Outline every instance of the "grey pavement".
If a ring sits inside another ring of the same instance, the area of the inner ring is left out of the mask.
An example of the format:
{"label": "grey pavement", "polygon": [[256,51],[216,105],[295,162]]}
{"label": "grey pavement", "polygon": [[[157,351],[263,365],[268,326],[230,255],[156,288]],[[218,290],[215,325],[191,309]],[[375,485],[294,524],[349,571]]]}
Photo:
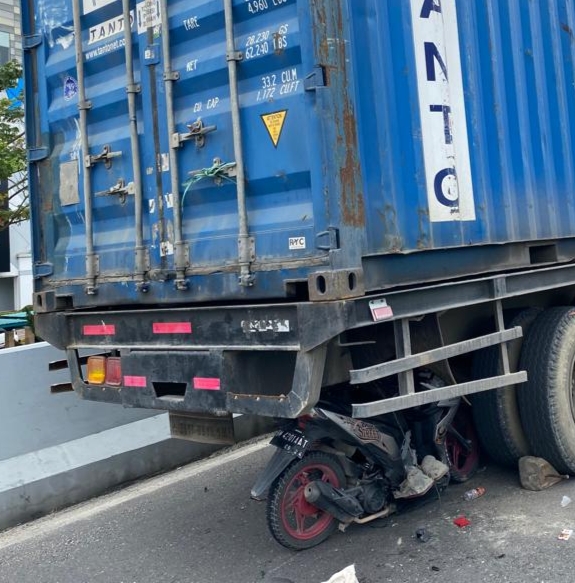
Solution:
{"label": "grey pavement", "polygon": [[[312,550],[296,553],[278,546],[268,533],[265,521],[265,504],[248,499],[252,482],[272,451],[260,440],[124,489],[38,521],[0,534],[0,581],[12,583],[247,583],[264,582],[320,583],[349,564],[355,563],[360,583],[393,582],[460,582],[506,581],[515,583],[573,581],[575,570],[575,535],[568,542],[556,539],[562,528],[575,528],[575,481],[567,481],[538,494],[520,489],[516,473],[489,466],[468,484],[450,486],[440,499],[402,515],[363,526],[353,526]],[[473,502],[464,502],[461,495],[467,488],[484,485],[488,493]],[[471,525],[460,530],[451,521],[462,513],[471,520]],[[432,535],[428,543],[419,542],[413,533],[422,526]],[[574,501],[563,509],[561,502],[564,494]]]}

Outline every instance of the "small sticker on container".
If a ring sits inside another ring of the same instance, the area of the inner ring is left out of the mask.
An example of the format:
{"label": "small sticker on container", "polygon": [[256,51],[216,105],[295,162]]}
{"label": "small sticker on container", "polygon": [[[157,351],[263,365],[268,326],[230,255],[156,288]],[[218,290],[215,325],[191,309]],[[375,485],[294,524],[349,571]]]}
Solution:
{"label": "small sticker on container", "polygon": [[174,248],[173,244],[169,241],[164,241],[160,243],[160,252],[161,256],[170,256],[174,254]]}
{"label": "small sticker on container", "polygon": [[63,94],[65,100],[68,101],[72,100],[76,96],[78,92],[78,85],[77,80],[70,76],[67,76],[64,81]]}
{"label": "small sticker on container", "polygon": [[302,250],[306,249],[306,238],[304,237],[290,237],[289,240],[289,250]]}
{"label": "small sticker on container", "polygon": [[266,128],[274,146],[277,148],[283,129],[288,110],[283,110],[263,115],[260,116]]}

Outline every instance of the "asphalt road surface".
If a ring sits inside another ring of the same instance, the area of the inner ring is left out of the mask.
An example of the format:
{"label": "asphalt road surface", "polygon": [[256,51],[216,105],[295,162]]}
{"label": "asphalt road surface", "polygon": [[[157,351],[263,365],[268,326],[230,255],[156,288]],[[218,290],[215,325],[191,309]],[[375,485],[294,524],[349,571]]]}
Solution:
{"label": "asphalt road surface", "polygon": [[[249,493],[253,480],[272,452],[264,441],[257,441],[218,456],[132,486],[68,510],[0,534],[0,582],[5,583],[320,583],[353,562],[360,583],[401,582],[567,582],[575,580],[575,533],[569,541],[557,540],[562,528],[575,529],[575,480],[565,481],[541,493],[521,490],[516,473],[489,465],[467,484],[450,486],[440,499],[404,514],[361,526],[352,526],[344,533],[337,533],[317,548],[297,553],[282,548],[269,536],[265,522],[265,504],[250,500]],[[478,499],[467,503],[461,497],[466,489],[482,485],[488,492]],[[472,524],[460,530],[452,520],[463,513]],[[427,543],[419,542],[414,532],[424,527],[431,537]],[[564,495],[574,500],[565,507],[560,506]]]}

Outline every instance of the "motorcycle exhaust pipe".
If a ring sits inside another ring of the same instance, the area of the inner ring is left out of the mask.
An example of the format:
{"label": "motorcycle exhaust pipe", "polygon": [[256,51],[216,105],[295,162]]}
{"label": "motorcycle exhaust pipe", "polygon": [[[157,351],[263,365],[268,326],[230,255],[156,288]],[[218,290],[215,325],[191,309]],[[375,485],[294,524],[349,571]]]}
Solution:
{"label": "motorcycle exhaust pipe", "polygon": [[365,512],[357,499],[344,493],[327,483],[320,481],[314,481],[307,485],[304,492],[305,499],[310,504],[330,514],[342,523],[350,523]]}

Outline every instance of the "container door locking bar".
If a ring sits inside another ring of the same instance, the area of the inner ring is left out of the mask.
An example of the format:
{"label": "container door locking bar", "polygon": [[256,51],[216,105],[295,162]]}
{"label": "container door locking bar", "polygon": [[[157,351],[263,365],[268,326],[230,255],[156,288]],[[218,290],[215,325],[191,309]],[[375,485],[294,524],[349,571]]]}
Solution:
{"label": "container door locking bar", "polygon": [[160,0],[160,7],[161,22],[165,24],[161,30],[164,73],[163,75],[166,100],[167,127],[171,142],[169,154],[171,185],[173,200],[174,244],[174,260],[176,273],[175,286],[177,290],[184,291],[188,289],[188,283],[186,279],[186,269],[190,266],[189,247],[183,239],[182,214],[180,191],[180,182],[178,169],[177,150],[180,146],[180,141],[176,142],[171,138],[176,132],[174,105],[174,84],[179,78],[179,73],[172,70],[168,6],[168,0]]}
{"label": "container door locking bar", "polygon": [[238,254],[238,261],[240,270],[239,279],[239,286],[249,287],[254,285],[255,277],[251,270],[251,265],[255,258],[255,239],[249,235],[249,230],[246,201],[246,193],[244,159],[240,118],[240,110],[237,74],[238,63],[243,57],[242,52],[236,51],[235,44],[232,0],[224,0],[226,40],[226,55],[228,66],[230,89],[230,104],[232,117],[233,137],[237,176],[237,198],[239,221]]}
{"label": "container door locking bar", "polygon": [[[92,207],[93,197],[91,182],[91,164],[84,165],[83,174],[84,207],[85,219],[86,270],[86,277],[85,294],[94,296],[97,292],[96,280],[99,269],[99,261],[94,249],[93,216],[93,211]],[[84,58],[81,34],[75,34],[75,56],[77,71],[78,99],[79,119],[82,151],[84,155],[88,155],[89,149],[87,111],[91,108],[91,103],[86,100]],[[73,22],[74,30],[81,31],[81,11],[80,0],[73,0],[72,4],[73,10]]]}

